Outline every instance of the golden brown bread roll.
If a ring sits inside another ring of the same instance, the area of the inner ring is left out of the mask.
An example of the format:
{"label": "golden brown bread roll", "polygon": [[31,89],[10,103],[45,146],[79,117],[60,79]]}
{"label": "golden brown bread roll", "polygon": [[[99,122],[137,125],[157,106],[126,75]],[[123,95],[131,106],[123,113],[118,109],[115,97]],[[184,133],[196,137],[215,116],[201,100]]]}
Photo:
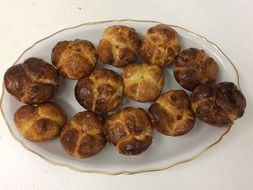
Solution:
{"label": "golden brown bread roll", "polygon": [[192,93],[191,98],[191,102],[193,110],[198,118],[208,124],[216,126],[221,127],[231,126],[237,118],[239,118],[243,116],[246,105],[246,100],[244,96],[234,83],[230,82],[222,82],[217,84],[215,83],[207,83],[196,87]]}
{"label": "golden brown bread roll", "polygon": [[77,39],[73,41],[62,41],[58,42],[54,48],[53,47],[51,58],[53,63],[59,71],[60,74],[65,77],[69,79],[79,79],[87,76],[92,72],[96,65],[98,59],[96,50],[94,46],[90,41]]}
{"label": "golden brown bread roll", "polygon": [[144,110],[140,108],[126,107],[109,116],[105,123],[104,128],[107,140],[112,143],[121,154],[128,155],[136,155],[141,153],[147,149],[151,145],[152,141],[152,127],[149,118],[147,114]]}
{"label": "golden brown bread roll", "polygon": [[186,93],[182,90],[171,90],[163,94],[151,105],[149,109],[152,125],[156,130],[165,135],[170,136],[176,136],[183,135],[190,131],[193,127],[195,122],[195,117],[192,111],[190,101]]}
{"label": "golden brown bread roll", "polygon": [[190,48],[181,52],[177,57],[175,61],[174,74],[175,78],[180,85],[184,88],[191,91],[196,87],[201,84],[204,84],[208,82],[212,82],[216,80],[218,73],[218,66],[214,59],[208,56],[204,50],[199,50],[195,48]]}
{"label": "golden brown bread roll", "polygon": [[155,64],[159,66],[164,66],[173,62],[173,61],[178,54],[180,50],[180,46],[179,39],[177,32],[173,29],[167,25],[163,24],[159,24],[155,26],[148,29],[147,34],[143,39],[141,39],[139,52],[143,59],[145,63]]}
{"label": "golden brown bread roll", "polygon": [[14,117],[14,121],[17,128],[22,135],[28,140],[37,142],[51,139],[60,134],[61,131],[65,123],[67,118],[66,114],[61,107],[60,107],[56,104],[51,102],[47,102],[47,103],[38,104],[37,106],[28,105],[24,105],[22,106],[15,112]]}
{"label": "golden brown bread roll", "polygon": [[139,43],[139,39],[138,35],[134,29],[130,27],[119,25],[114,25],[116,26],[111,26],[105,29],[103,36],[99,43],[97,50],[98,51],[98,55],[101,61],[106,64],[111,64],[117,67],[122,67],[137,60],[138,47]]}
{"label": "golden brown bread roll", "polygon": [[155,65],[145,64],[131,64],[126,66],[123,70],[122,78],[123,78],[125,88],[124,89],[125,94],[130,98],[137,101],[141,102],[145,102],[155,100],[159,95],[164,85],[164,75],[162,70],[159,66]]}
{"label": "golden brown bread roll", "polygon": [[86,112],[81,112],[76,114],[71,120],[70,122],[65,125],[61,133],[61,138],[60,136],[61,143],[66,152],[72,156],[80,158],[85,158],[90,157],[96,154],[103,148],[106,143],[106,140],[102,130],[103,125],[101,119],[93,113],[89,111],[84,111]]}
{"label": "golden brown bread roll", "polygon": [[9,93],[16,97],[16,99],[22,102],[29,104],[36,104],[44,102],[50,99],[55,93],[59,85],[59,75],[56,69],[50,64],[41,59],[33,57],[26,60],[22,64],[18,64],[11,67],[7,70],[4,76],[4,81],[6,89]]}
{"label": "golden brown bread roll", "polygon": [[79,80],[75,87],[75,96],[78,102],[85,108],[91,111],[99,113],[103,113],[111,111],[117,107],[122,101],[123,97],[123,81],[120,75],[113,71],[108,69],[101,68],[94,70],[90,76]]}

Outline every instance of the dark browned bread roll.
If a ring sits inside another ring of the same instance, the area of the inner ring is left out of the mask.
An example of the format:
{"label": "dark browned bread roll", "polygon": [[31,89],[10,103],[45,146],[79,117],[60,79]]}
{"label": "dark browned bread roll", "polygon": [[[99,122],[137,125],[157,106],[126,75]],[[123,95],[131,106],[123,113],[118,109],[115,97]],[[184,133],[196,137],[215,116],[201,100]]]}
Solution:
{"label": "dark browned bread roll", "polygon": [[43,103],[36,106],[28,105],[24,105],[19,108],[15,113],[14,116],[14,120],[17,128],[22,135],[27,139],[31,141],[35,141],[35,142],[48,140],[53,138],[58,135],[59,135],[67,119],[66,113],[63,110],[63,109],[56,104],[51,102],[46,102],[48,103]]}
{"label": "dark browned bread roll", "polygon": [[230,82],[222,82],[217,84],[215,83],[207,83],[196,87],[192,93],[191,98],[191,102],[193,110],[198,118],[208,124],[216,126],[221,127],[231,126],[235,120],[243,116],[246,105],[246,100],[244,96],[234,83]]}
{"label": "dark browned bread roll", "polygon": [[151,145],[152,141],[152,127],[148,116],[146,112],[140,108],[136,108],[128,107],[117,111],[117,112],[109,116],[105,123],[104,128],[105,132],[108,142],[111,142],[121,154],[128,155],[135,155],[139,154],[143,152]]}
{"label": "dark browned bread roll", "polygon": [[41,59],[32,57],[26,60],[22,64],[18,64],[11,67],[7,70],[4,76],[4,83],[7,91],[11,94],[16,97],[16,99],[25,103],[30,104],[36,104],[44,102],[50,99],[55,93],[59,85],[59,76],[57,70],[50,64]]}
{"label": "dark browned bread roll", "polygon": [[139,52],[143,59],[145,63],[155,64],[159,66],[164,66],[173,62],[175,58],[178,54],[180,50],[179,36],[178,35],[176,31],[167,25],[163,24],[159,24],[155,26],[148,29],[146,36],[145,35],[143,39],[141,39]]}
{"label": "dark browned bread roll", "polygon": [[96,65],[97,61],[97,55],[96,50],[94,46],[90,41],[77,39],[73,41],[62,41],[58,42],[54,48],[53,47],[51,58],[53,63],[59,71],[60,74],[65,77],[69,79],[79,79],[85,77],[86,77],[92,72]]}
{"label": "dark browned bread roll", "polygon": [[89,111],[84,111],[86,112],[81,112],[76,114],[71,120],[70,122],[65,125],[61,133],[61,143],[66,152],[72,156],[80,158],[85,158],[90,157],[96,154],[103,148],[106,143],[106,140],[102,130],[103,125],[100,117],[97,116],[93,113]]}
{"label": "dark browned bread roll", "polygon": [[111,26],[105,29],[103,36],[99,43],[97,50],[98,51],[98,55],[101,61],[106,64],[111,64],[117,67],[122,67],[130,63],[134,63],[137,59],[138,47],[139,43],[139,39],[138,35],[134,29],[130,27],[119,25],[114,25],[116,26]]}
{"label": "dark browned bread roll", "polygon": [[75,88],[75,96],[78,102],[85,108],[91,111],[99,113],[103,113],[111,111],[117,107],[122,101],[123,97],[123,81],[120,75],[113,71],[108,69],[95,69],[89,77],[84,78],[78,81]]}
{"label": "dark browned bread roll", "polygon": [[184,88],[191,91],[196,87],[201,84],[204,84],[208,82],[213,82],[216,80],[218,73],[218,66],[214,59],[207,55],[205,51],[194,48],[190,48],[181,52],[177,57],[175,61],[174,74],[175,78],[180,85]]}
{"label": "dark browned bread roll", "polygon": [[149,109],[151,121],[154,128],[161,133],[165,135],[172,136],[176,136],[183,135],[190,131],[193,127],[195,122],[195,117],[191,108],[190,100],[189,99],[186,93],[182,90],[171,90],[163,94],[151,105]]}

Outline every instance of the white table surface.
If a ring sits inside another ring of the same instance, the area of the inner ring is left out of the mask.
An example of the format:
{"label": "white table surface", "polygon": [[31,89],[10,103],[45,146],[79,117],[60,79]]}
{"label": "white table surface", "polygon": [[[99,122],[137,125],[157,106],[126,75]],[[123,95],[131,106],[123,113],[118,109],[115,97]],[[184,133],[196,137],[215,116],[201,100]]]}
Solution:
{"label": "white table surface", "polygon": [[23,190],[37,189],[41,190],[58,189],[97,189],[121,189],[144,189],[148,190],[171,189],[188,189],[201,190],[205,189],[253,190],[253,182],[253,97],[252,83],[253,79],[253,1],[247,0],[238,1],[228,0],[224,1],[214,0],[207,1],[199,0],[182,0],[172,1],[154,0],[150,1],[144,0],[133,1],[129,0],[74,0],[28,0],[24,1],[18,0],[0,0],[0,77],[0,82],[2,83],[4,73],[24,50],[35,42],[63,28],[86,22],[104,20],[125,18],[154,20],[182,26],[206,37],[218,45],[235,64],[239,71],[241,87],[247,99],[247,108],[244,117],[236,122],[234,126],[221,142],[196,159],[186,164],[182,164],[165,171],[131,175],[112,176],[96,174],[79,173],[63,167],[56,166],[46,162],[36,155],[27,151],[12,137],[1,115],[0,118],[0,190],[16,189]]}

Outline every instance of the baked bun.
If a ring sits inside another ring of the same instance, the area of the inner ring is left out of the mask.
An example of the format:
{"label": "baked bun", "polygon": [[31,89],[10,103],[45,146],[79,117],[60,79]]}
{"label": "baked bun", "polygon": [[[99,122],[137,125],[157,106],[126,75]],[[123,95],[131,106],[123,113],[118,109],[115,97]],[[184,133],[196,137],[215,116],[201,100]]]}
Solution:
{"label": "baked bun", "polygon": [[214,59],[208,56],[204,50],[200,50],[195,48],[190,48],[181,52],[177,57],[175,61],[174,74],[174,76],[178,83],[184,88],[191,91],[196,87],[201,84],[204,84],[208,82],[212,82],[216,80],[218,73],[218,66]]}
{"label": "baked bun", "polygon": [[113,71],[108,69],[101,68],[94,70],[90,76],[79,80],[75,87],[75,96],[78,102],[85,108],[91,111],[99,113],[103,113],[111,111],[117,107],[122,101],[123,97],[123,81],[120,75]]}
{"label": "baked bun", "polygon": [[61,138],[60,136],[61,143],[66,152],[72,156],[80,158],[85,158],[90,157],[96,154],[103,148],[106,143],[106,140],[102,130],[103,125],[101,119],[93,113],[89,111],[84,111],[86,112],[81,112],[76,114],[71,120],[70,122],[65,125],[61,133]]}
{"label": "baked bun", "polygon": [[190,101],[186,93],[182,90],[171,90],[163,94],[151,105],[149,109],[152,126],[159,132],[165,135],[170,136],[176,136],[183,135],[190,131],[193,127],[195,122],[195,117],[192,111]]}
{"label": "baked bun", "polygon": [[159,24],[155,26],[148,29],[147,34],[143,39],[141,39],[139,52],[143,59],[145,63],[155,64],[159,66],[164,66],[173,62],[178,53],[179,53],[180,49],[179,37],[176,31],[167,25],[163,24]]}
{"label": "baked bun", "polygon": [[123,78],[125,88],[124,89],[125,94],[130,98],[137,101],[141,102],[145,102],[155,100],[159,95],[164,85],[164,75],[162,70],[159,66],[155,65],[145,64],[131,64],[127,66],[123,69],[122,79]]}
{"label": "baked bun", "polygon": [[17,128],[22,135],[23,136],[28,140],[37,142],[51,139],[59,135],[65,123],[67,118],[66,114],[61,107],[60,107],[56,104],[51,102],[47,102],[47,103],[38,104],[37,106],[29,105],[24,105],[22,106],[15,112],[14,117],[14,121]]}
{"label": "baked bun", "polygon": [[198,118],[204,122],[208,124],[213,125],[218,127],[222,127],[231,126],[235,120],[243,116],[246,105],[246,100],[244,96],[234,83],[230,82],[222,82],[217,84],[215,83],[207,83],[196,87],[192,93],[191,98],[191,102],[193,110]]}
{"label": "baked bun", "polygon": [[140,108],[126,107],[109,116],[105,123],[104,128],[107,140],[115,146],[119,153],[126,155],[135,155],[139,154],[143,152],[151,145],[152,141],[152,127],[149,118],[147,114],[144,110]]}
{"label": "baked bun", "polygon": [[96,50],[94,46],[90,41],[77,39],[73,41],[62,41],[58,42],[54,48],[53,48],[51,56],[52,62],[56,67],[61,75],[66,78],[75,80],[81,78],[86,77],[92,72],[96,65],[98,57],[97,56]]}
{"label": "baked bun", "polygon": [[44,102],[49,100],[55,93],[59,85],[59,76],[57,70],[50,64],[41,59],[32,57],[26,60],[22,64],[18,64],[11,67],[7,70],[4,76],[4,81],[6,89],[11,95],[15,96],[17,100],[27,104],[36,104]]}
{"label": "baked bun", "polygon": [[106,64],[110,64],[117,67],[122,67],[137,60],[138,47],[139,43],[139,39],[138,35],[135,30],[135,29],[125,26],[119,25],[114,25],[116,26],[111,26],[105,29],[103,36],[99,43],[97,50],[98,51],[98,55],[101,61]]}

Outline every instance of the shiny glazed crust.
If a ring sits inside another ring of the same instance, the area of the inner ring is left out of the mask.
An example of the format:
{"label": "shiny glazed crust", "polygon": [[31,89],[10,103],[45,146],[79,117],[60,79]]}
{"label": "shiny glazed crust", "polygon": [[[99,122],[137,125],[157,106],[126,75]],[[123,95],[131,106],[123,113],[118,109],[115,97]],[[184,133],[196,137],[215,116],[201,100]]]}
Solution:
{"label": "shiny glazed crust", "polygon": [[41,59],[32,57],[26,60],[22,64],[18,64],[11,67],[7,70],[4,76],[4,82],[6,90],[18,100],[24,103],[29,104],[36,104],[44,102],[50,99],[55,93],[59,85],[59,76],[57,70],[50,64]]}
{"label": "shiny glazed crust", "polygon": [[195,88],[191,96],[191,102],[193,110],[198,118],[205,122],[205,123],[219,127],[227,127],[232,125],[235,120],[243,116],[246,105],[246,100],[244,96],[234,83],[230,82],[222,82],[217,84],[215,83],[209,83],[201,85]]}
{"label": "shiny glazed crust", "polygon": [[167,25],[163,24],[159,24],[155,26],[148,29],[147,33],[141,41],[140,43],[140,47],[139,51],[141,56],[146,63],[155,64],[159,66],[164,66],[173,62],[175,58],[178,54],[180,50],[180,46],[179,39],[177,32],[173,29]]}
{"label": "shiny glazed crust", "polygon": [[164,74],[162,70],[159,66],[155,65],[145,64],[146,63],[142,64],[131,64],[127,66],[123,69],[123,73],[122,76],[125,88],[124,89],[125,94],[130,98],[136,101],[143,102],[151,101],[156,99],[159,96],[164,85]]}
{"label": "shiny glazed crust", "polygon": [[89,110],[94,112],[103,113],[111,111],[117,107],[122,101],[123,97],[123,81],[120,75],[113,71],[108,69],[95,69],[90,76],[79,80],[75,88],[75,96],[78,102],[85,108]]}
{"label": "shiny glazed crust", "polygon": [[193,113],[191,108],[190,101],[186,93],[182,90],[171,90],[163,94],[150,106],[149,111],[152,124],[155,129],[161,133],[168,136],[176,136],[183,135],[190,131],[193,127],[195,122],[195,117]]}
{"label": "shiny glazed crust", "polygon": [[92,72],[96,65],[98,59],[96,50],[94,46],[90,41],[77,39],[73,41],[61,41],[56,44],[52,51],[51,58],[52,62],[56,67],[61,75],[66,78],[76,80],[87,76]]}
{"label": "shiny glazed crust", "polygon": [[139,39],[138,35],[135,30],[135,29],[125,26],[119,25],[114,25],[116,26],[111,26],[105,29],[103,36],[99,43],[97,50],[98,51],[98,55],[101,61],[106,64],[111,64],[117,67],[122,67],[137,60],[138,47],[139,43]]}
{"label": "shiny glazed crust", "polygon": [[37,142],[51,139],[60,134],[61,131],[67,119],[66,113],[63,110],[63,109],[56,104],[51,102],[47,102],[49,103],[43,103],[36,106],[28,105],[24,105],[22,106],[15,112],[14,117],[14,121],[17,128],[22,135],[23,136],[28,140]]}
{"label": "shiny glazed crust", "polygon": [[207,55],[205,51],[194,48],[190,48],[181,52],[177,57],[175,61],[174,74],[174,76],[178,83],[184,88],[191,91],[196,87],[201,84],[204,84],[208,82],[213,82],[216,80],[218,73],[218,65],[214,60],[214,59]]}
{"label": "shiny glazed crust", "polygon": [[139,154],[143,152],[151,145],[152,141],[152,127],[149,118],[147,114],[144,110],[140,108],[126,107],[109,116],[105,123],[104,128],[107,140],[113,144],[119,153],[126,155],[135,155]]}
{"label": "shiny glazed crust", "polygon": [[91,157],[92,156],[96,154],[103,148],[106,143],[106,140],[102,131],[103,124],[101,118],[100,118],[93,113],[89,111],[84,111],[86,112],[81,112],[76,114],[71,120],[70,122],[65,125],[61,133],[61,138],[60,136],[61,143],[63,147],[67,153],[74,157],[83,158]]}

